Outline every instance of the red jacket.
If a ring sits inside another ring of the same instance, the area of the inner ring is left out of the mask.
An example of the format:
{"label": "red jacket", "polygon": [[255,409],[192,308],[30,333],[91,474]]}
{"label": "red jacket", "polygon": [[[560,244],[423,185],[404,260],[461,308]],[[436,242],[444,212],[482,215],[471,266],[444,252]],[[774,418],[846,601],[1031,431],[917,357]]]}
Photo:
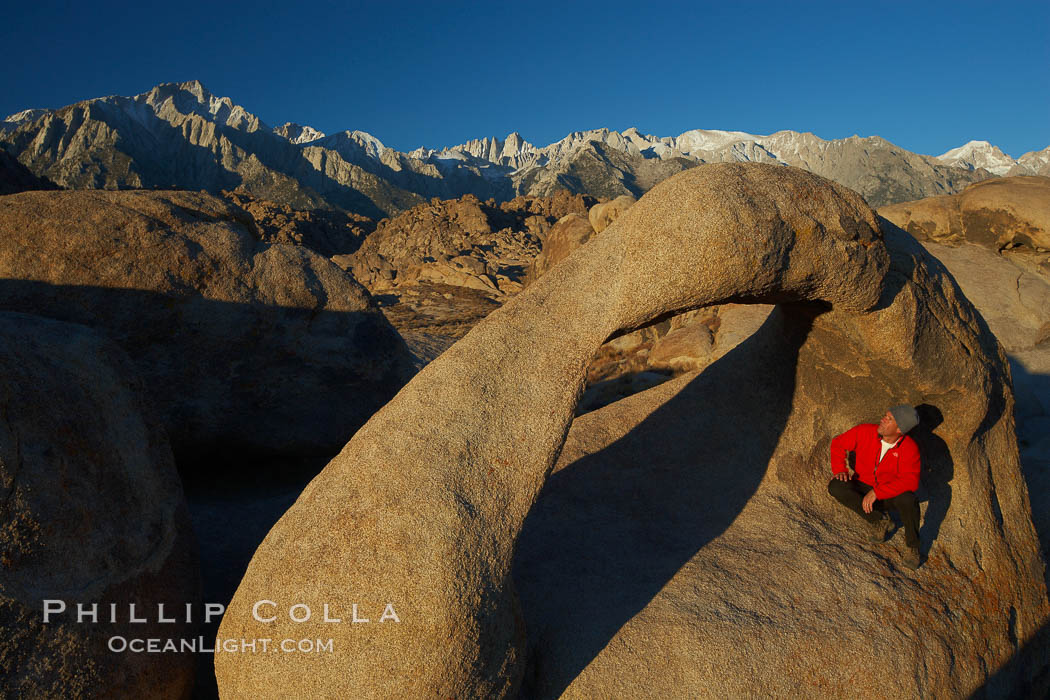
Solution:
{"label": "red jacket", "polygon": [[877,424],[861,424],[832,439],[830,451],[831,466],[834,473],[848,472],[846,453],[852,450],[856,455],[855,471],[857,477],[863,482],[874,487],[876,498],[880,500],[892,498],[906,491],[914,491],[919,487],[920,457],[917,444],[909,436],[903,436],[894,447],[890,448],[880,462],[881,442]]}

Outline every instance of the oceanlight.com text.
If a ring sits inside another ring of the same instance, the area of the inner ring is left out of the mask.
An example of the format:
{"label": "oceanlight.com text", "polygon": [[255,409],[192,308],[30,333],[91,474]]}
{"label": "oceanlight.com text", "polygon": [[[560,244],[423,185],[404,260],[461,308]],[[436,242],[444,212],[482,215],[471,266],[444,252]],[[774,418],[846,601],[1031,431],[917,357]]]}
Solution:
{"label": "oceanlight.com text", "polygon": [[113,636],[108,641],[109,651],[116,653],[180,653],[184,652],[197,653],[332,653],[334,649],[333,639],[288,638],[278,639],[269,638],[241,639],[230,638],[213,640],[202,637],[177,639],[169,638],[126,638],[122,636]]}

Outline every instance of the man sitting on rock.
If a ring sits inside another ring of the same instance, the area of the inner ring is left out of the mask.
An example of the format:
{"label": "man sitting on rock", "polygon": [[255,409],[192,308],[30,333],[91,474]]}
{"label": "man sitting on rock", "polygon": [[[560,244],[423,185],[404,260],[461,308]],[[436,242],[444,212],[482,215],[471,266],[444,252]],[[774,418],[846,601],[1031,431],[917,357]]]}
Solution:
{"label": "man sitting on rock", "polygon": [[[887,411],[878,424],[860,424],[837,436],[831,442],[830,457],[833,477],[828,486],[829,493],[845,506],[856,512],[867,522],[871,542],[882,542],[891,526],[887,509],[898,510],[902,520],[907,544],[902,563],[915,570],[920,564],[918,529],[920,513],[914,494],[919,485],[920,457],[917,443],[905,434],[919,423],[917,412],[911,405],[897,405]],[[846,452],[855,452],[855,471],[851,478],[846,461]]]}

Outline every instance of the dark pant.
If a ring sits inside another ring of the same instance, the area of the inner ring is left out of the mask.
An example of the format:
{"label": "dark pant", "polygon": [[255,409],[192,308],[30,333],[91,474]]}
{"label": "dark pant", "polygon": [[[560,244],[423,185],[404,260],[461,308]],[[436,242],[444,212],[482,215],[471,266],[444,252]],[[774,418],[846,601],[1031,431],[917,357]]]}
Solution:
{"label": "dark pant", "polygon": [[865,513],[862,506],[863,497],[874,488],[853,476],[848,482],[836,478],[829,481],[828,492],[842,504],[857,513],[870,522],[874,523],[881,519],[887,510],[895,510],[900,514],[905,532],[906,544],[916,549],[919,545],[919,527],[920,511],[913,492],[906,491],[890,499],[875,501],[871,513]]}

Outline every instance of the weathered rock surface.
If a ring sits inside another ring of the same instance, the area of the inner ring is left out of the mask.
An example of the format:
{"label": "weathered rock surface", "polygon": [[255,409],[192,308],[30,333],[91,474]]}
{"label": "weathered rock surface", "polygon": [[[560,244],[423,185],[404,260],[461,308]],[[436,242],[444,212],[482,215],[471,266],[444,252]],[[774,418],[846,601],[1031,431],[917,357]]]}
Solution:
{"label": "weathered rock surface", "polygon": [[283,454],[314,454],[336,449],[411,376],[411,354],[362,287],[330,261],[302,246],[264,244],[253,235],[253,223],[244,211],[210,195],[184,192],[23,192],[0,200],[0,308],[33,313],[96,327],[118,342],[132,357],[163,416],[178,455],[216,451]]}
{"label": "weathered rock surface", "polygon": [[385,316],[409,344],[412,335],[419,333],[443,337],[452,341],[463,336],[484,317],[500,306],[498,301],[492,297],[490,290],[480,290],[467,287],[441,284],[416,283],[377,297]]}
{"label": "weathered rock surface", "polygon": [[1044,266],[1031,264],[1017,249],[1000,253],[979,245],[965,243],[948,246],[927,239],[922,245],[947,267],[966,295],[973,303],[1006,351],[1010,362],[1016,405],[1017,432],[1022,461],[1032,498],[1033,516],[1042,541],[1044,557],[1050,556],[1050,420],[1050,276]]}
{"label": "weathered rock surface", "polygon": [[[300,636],[308,629],[281,616],[271,624],[253,621],[250,608],[259,598],[328,606],[349,616],[352,602],[371,612],[369,625],[325,625],[334,642],[334,655],[219,656],[216,671],[221,692],[231,698],[290,692],[308,695],[502,697],[518,691],[525,665],[525,633],[510,576],[511,559],[521,527],[564,441],[590,358],[605,339],[665,316],[723,302],[825,302],[847,319],[879,303],[889,259],[874,214],[858,195],[821,178],[791,168],[730,164],[696,168],[661,183],[604,232],[493,313],[427,366],[361,429],[280,520],[257,551],[220,627],[221,637]],[[1017,565],[1013,578],[998,577],[1000,600],[1016,607],[1015,635],[1025,640],[1047,613],[1039,559],[1015,460],[988,465],[979,442],[959,454],[972,461],[977,493],[990,494],[989,467],[994,471],[1009,521],[1007,540],[997,534],[989,501],[961,499],[983,548],[983,566],[999,575],[1008,561]],[[874,392],[889,362],[907,362],[908,353],[895,346],[884,352],[861,315],[855,337],[834,336],[820,345],[830,366],[845,365],[852,373],[869,353]],[[1008,392],[982,434],[1005,445],[1013,433]],[[924,297],[904,293],[924,322],[938,329],[958,299],[932,310]],[[808,431],[840,426],[861,400],[870,401],[872,392],[858,391],[855,403],[844,401]],[[794,461],[776,467],[785,476],[792,468],[813,479],[823,467]],[[975,430],[984,417],[967,405],[957,419]],[[401,622],[377,622],[387,602],[394,605]],[[988,389],[1007,392],[990,371]],[[1005,624],[994,651],[1005,655]],[[775,402],[767,408],[790,413],[790,403]],[[661,452],[651,452],[645,461],[660,464]],[[963,574],[947,579],[965,589]],[[766,440],[780,437],[774,422]]]}
{"label": "weathered rock surface", "polygon": [[650,363],[658,367],[665,367],[672,370],[684,368],[691,370],[699,369],[696,365],[697,360],[710,355],[714,345],[714,337],[709,327],[702,323],[696,323],[671,331],[656,342],[649,355]]}
{"label": "weathered rock surface", "polygon": [[[3,697],[188,698],[193,684],[195,659],[192,653],[116,653],[107,646],[111,637],[193,639],[197,624],[185,622],[185,606],[190,603],[196,620],[202,615],[197,557],[183,493],[166,436],[143,399],[129,359],[117,346],[86,327],[20,314],[0,313],[0,588],[0,693]],[[77,623],[76,604],[97,605],[97,621]],[[64,602],[67,610],[43,621],[44,599]],[[164,604],[173,623],[158,623],[157,604]],[[129,623],[129,603],[149,622]],[[119,622],[109,623],[110,603],[115,603]]]}
{"label": "weathered rock surface", "polygon": [[435,200],[416,207],[392,219],[380,221],[375,232],[369,235],[355,254],[336,260],[374,293],[385,293],[396,287],[424,282],[466,287],[488,292],[497,297],[515,293],[521,289],[528,268],[539,253],[543,238],[558,220],[570,213],[584,214],[596,200],[563,190],[550,197],[521,197],[498,205],[493,201],[483,202],[473,195],[447,201]]}
{"label": "weathered rock surface", "polygon": [[557,222],[544,239],[542,249],[530,267],[525,283],[529,284],[558,262],[566,257],[589,240],[591,236],[602,231],[637,200],[631,195],[621,195],[612,200],[593,204],[586,213],[586,216],[574,213],[568,214]]}
{"label": "weathered rock surface", "polygon": [[1050,341],[1050,279],[1039,267],[1027,266],[1015,259],[997,254],[981,246],[966,244],[951,246],[923,240],[923,245],[948,268],[960,285],[967,298],[973,302],[1008,353],[1024,351]]}
{"label": "weathered rock surface", "polygon": [[931,239],[949,243],[963,241],[975,243],[997,250],[1023,246],[1045,255],[1050,249],[1050,177],[1034,176],[1021,176],[991,179],[971,185],[958,195],[935,197],[883,207],[878,212],[919,239]]}
{"label": "weathered rock surface", "polygon": [[[760,327],[771,307],[764,305],[730,305],[712,306],[678,315],[667,320],[620,336],[604,344],[591,360],[587,370],[587,385],[575,411],[581,414],[651,387],[685,372],[703,369]],[[530,268],[526,280],[529,284],[613,222],[637,201],[632,197],[622,196],[614,200],[596,204],[590,208],[587,218],[572,213],[555,224],[544,240],[542,250]]]}
{"label": "weathered rock surface", "polygon": [[[1046,669],[1014,666],[995,673],[1045,626],[1049,607],[1014,436],[1013,404],[1005,356],[940,263],[887,222],[886,241],[892,260],[882,298],[869,314],[834,310],[821,314],[793,304],[781,305],[752,337],[698,375],[687,375],[579,418],[573,424],[553,473],[522,531],[514,571],[530,641],[525,697],[608,697],[643,689],[651,696],[967,696],[985,686],[990,697],[1041,696],[1047,688],[1027,685]],[[915,434],[924,458],[921,537],[929,558],[916,573],[900,566],[901,533],[890,544],[869,544],[857,518],[827,496],[829,438],[899,400],[920,404],[925,423]],[[1045,650],[1032,653],[1045,666]]]}

